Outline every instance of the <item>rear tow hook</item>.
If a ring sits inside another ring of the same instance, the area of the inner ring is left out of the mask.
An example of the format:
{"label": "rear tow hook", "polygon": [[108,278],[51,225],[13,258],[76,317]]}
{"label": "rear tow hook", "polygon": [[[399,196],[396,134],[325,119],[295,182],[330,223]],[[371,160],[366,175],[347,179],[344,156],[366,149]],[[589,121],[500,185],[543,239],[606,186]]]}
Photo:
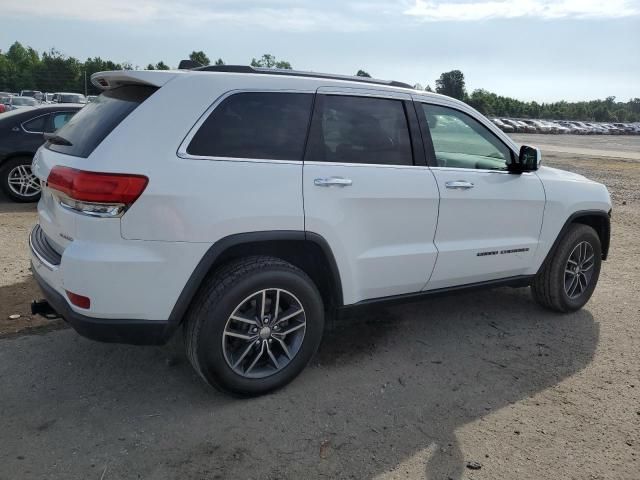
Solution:
{"label": "rear tow hook", "polygon": [[40,315],[48,319],[52,319],[61,318],[61,317],[53,308],[48,301],[43,299],[44,300],[36,300],[32,301],[31,306],[31,311],[32,315]]}

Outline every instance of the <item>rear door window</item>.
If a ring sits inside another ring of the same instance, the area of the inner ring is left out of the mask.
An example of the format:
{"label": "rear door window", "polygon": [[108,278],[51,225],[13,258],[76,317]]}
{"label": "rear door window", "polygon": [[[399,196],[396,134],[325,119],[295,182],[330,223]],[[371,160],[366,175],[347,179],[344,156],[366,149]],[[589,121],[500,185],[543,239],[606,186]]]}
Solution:
{"label": "rear door window", "polygon": [[32,133],[42,133],[45,131],[45,127],[47,122],[48,114],[46,115],[42,115],[31,119],[23,123],[23,127],[27,132]]}
{"label": "rear door window", "polygon": [[156,91],[156,87],[132,85],[105,91],[93,102],[85,106],[68,121],[56,134],[61,140],[55,143],[47,142],[47,148],[54,151],[79,157],[88,157],[95,149],[127,116]]}
{"label": "rear door window", "polygon": [[310,138],[307,160],[341,163],[392,165],[413,165],[412,147],[406,115],[402,101],[382,98],[332,95],[323,95],[318,98],[316,112]]}
{"label": "rear door window", "polygon": [[187,153],[195,156],[288,160],[302,160],[313,99],[313,94],[299,93],[264,92],[248,92],[231,95],[215,108],[196,133],[187,147]]}

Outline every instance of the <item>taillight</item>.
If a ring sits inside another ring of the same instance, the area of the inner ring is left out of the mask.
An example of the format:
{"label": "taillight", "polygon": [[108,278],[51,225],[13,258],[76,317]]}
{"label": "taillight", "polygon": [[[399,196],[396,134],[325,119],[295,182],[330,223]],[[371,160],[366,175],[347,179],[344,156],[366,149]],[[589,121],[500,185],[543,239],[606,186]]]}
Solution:
{"label": "taillight", "polygon": [[142,194],[148,183],[147,176],[129,174],[90,172],[62,166],[54,166],[47,179],[47,186],[54,191],[62,206],[91,216],[116,217],[122,215],[131,204]]}

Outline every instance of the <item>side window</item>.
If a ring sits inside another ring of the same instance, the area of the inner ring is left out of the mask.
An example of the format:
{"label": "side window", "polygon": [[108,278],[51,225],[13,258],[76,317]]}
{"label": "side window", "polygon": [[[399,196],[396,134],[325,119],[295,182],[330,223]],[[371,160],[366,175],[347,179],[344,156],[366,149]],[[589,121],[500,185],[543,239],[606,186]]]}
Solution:
{"label": "side window", "polygon": [[398,100],[364,97],[329,95],[322,95],[317,102],[318,108],[314,118],[310,141],[309,160],[342,163],[378,164],[393,165],[413,165],[412,149],[407,120],[402,102]]}
{"label": "side window", "polygon": [[479,122],[468,115],[457,110],[437,105],[421,104],[426,120],[430,134],[434,147],[437,166],[460,168],[505,170],[511,157],[511,150],[495,136],[492,132]]}
{"label": "side window", "polygon": [[57,112],[52,115],[51,127],[48,129],[53,132],[64,126],[73,116],[76,112]]}
{"label": "side window", "polygon": [[49,115],[42,115],[27,121],[22,124],[24,129],[31,133],[44,133],[48,116]]}
{"label": "side window", "polygon": [[256,92],[234,94],[224,100],[210,115],[200,127],[187,148],[187,153],[202,156],[285,160],[302,160],[311,109],[314,94]]}

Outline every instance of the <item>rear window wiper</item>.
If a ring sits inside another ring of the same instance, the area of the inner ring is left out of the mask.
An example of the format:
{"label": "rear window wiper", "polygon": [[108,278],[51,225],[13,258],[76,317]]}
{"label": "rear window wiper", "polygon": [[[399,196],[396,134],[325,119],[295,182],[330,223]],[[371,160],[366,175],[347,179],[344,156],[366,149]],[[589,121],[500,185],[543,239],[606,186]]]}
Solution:
{"label": "rear window wiper", "polygon": [[45,137],[50,143],[58,145],[68,146],[72,146],[73,144],[68,140],[58,135],[54,134],[49,134],[45,133]]}

